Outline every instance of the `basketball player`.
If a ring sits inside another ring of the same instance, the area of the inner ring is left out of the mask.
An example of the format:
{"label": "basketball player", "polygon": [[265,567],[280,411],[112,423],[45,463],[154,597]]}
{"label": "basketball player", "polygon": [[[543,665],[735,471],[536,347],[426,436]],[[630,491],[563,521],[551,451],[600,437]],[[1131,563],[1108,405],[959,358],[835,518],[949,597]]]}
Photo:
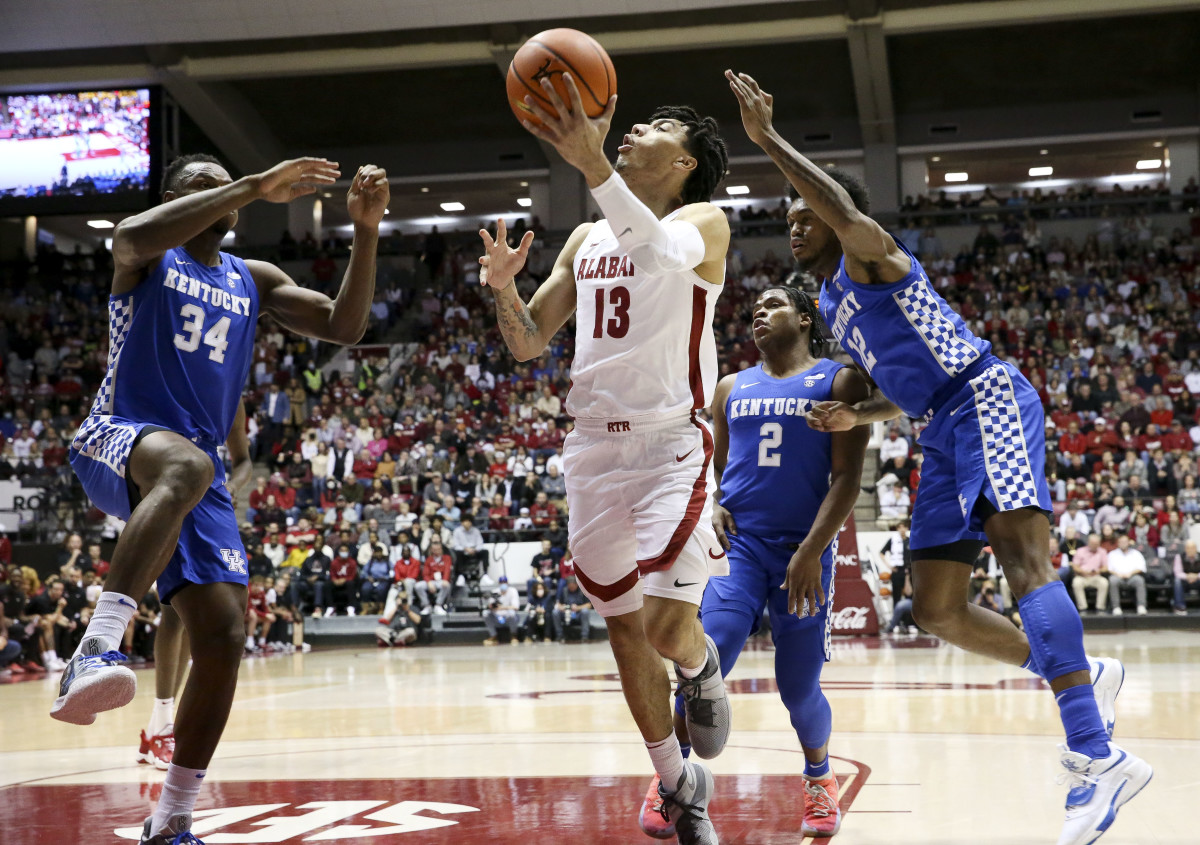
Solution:
{"label": "basketball player", "polygon": [[220,243],[236,222],[238,209],[257,199],[284,203],[337,180],[337,164],[316,158],[296,159],[235,181],[211,156],[186,156],[171,163],[164,174],[163,204],[123,221],[114,231],[109,370],[91,410],[72,443],[71,463],[90,499],[104,510],[128,521],[114,553],[107,581],[80,647],[64,672],[52,715],[63,721],[90,725],[98,713],[130,702],[136,681],[116,648],[140,597],[157,577],[162,600],[178,612],[191,642],[193,666],[177,713],[175,749],[158,806],[146,824],[143,841],[157,845],[190,841],[191,810],[230,711],[243,649],[247,582],[245,554],[216,446],[230,435],[251,363],[256,319],[263,312],[296,333],[342,344],[357,342],[365,330],[373,295],[378,227],[389,196],[385,173],[370,165],[360,168],[349,189],[348,209],[355,228],[354,250],[336,300],[298,286],[278,268],[262,261],[245,261],[220,252]]}
{"label": "basketball player", "polygon": [[578,328],[567,411],[577,420],[563,452],[569,511],[569,540],[580,585],[606,621],[626,700],[662,781],[664,804],[682,843],[717,843],[707,811],[714,783],[706,766],[684,759],[672,728],[669,680],[661,658],[674,661],[695,751],[702,758],[718,754],[728,737],[730,715],[715,644],[706,637],[696,615],[711,567],[724,572],[726,560],[711,526],[712,434],[695,413],[710,401],[716,381],[716,348],[711,324],[715,302],[722,289],[729,230],[724,213],[708,201],[725,172],[727,156],[714,121],[686,107],[662,108],[624,137],[614,169],[602,149],[615,107],[615,96],[599,119],[586,118],[574,81],[566,75],[570,109],[546,79],[545,89],[560,118],[527,101],[543,126],[525,125],[582,172],[606,219],[575,229],[549,276],[526,305],[512,286],[532,240],[527,233],[516,250],[508,247],[502,220],[494,240],[485,233],[482,282],[493,288],[499,325],[509,348],[520,361],[534,359],[574,313]]}
{"label": "basketball player", "polygon": [[[769,154],[801,197],[789,212],[793,254],[802,268],[822,278],[821,313],[833,334],[879,391],[863,401],[824,403],[811,411],[810,423],[820,431],[838,431],[903,414],[929,422],[921,437],[925,460],[910,533],[915,618],[921,627],[960,647],[1035,672],[1047,680],[1056,697],[1067,738],[1061,760],[1072,783],[1059,845],[1094,842],[1111,824],[1119,807],[1139,792],[1153,775],[1150,765],[1110,742],[1114,703],[1125,673],[1118,660],[1089,661],[1084,652],[1080,617],[1047,557],[1052,504],[1044,472],[1043,411],[1036,394],[1019,370],[992,355],[990,343],[975,337],[932,287],[918,260],[869,217],[865,189],[847,175],[823,171],[785,142],[772,126],[772,99],[748,75],[726,72],[749,137]],[[972,563],[985,541],[991,546],[1017,599],[1028,638],[1001,616],[966,602]]]}
{"label": "basketball player", "polygon": [[[728,554],[730,574],[710,579],[700,611],[704,627],[718,647],[723,675],[728,675],[766,607],[770,615],[777,684],[806,758],[802,835],[828,837],[838,832],[841,820],[837,784],[827,756],[832,710],[819,685],[821,669],[830,656],[832,581],[836,536],[857,501],[869,426],[831,434],[810,429],[803,417],[814,405],[831,399],[852,404],[868,397],[870,390],[858,371],[821,358],[824,342],[814,302],[797,287],[771,287],[762,292],[754,307],[752,333],[763,363],[720,380],[711,406],[715,438],[714,466],[718,488],[713,513],[714,530]],[[657,783],[653,783],[642,809],[642,829],[651,836],[668,839],[674,832],[657,801]],[[674,726],[682,744],[687,747],[687,729],[678,707]]]}
{"label": "basketball player", "polygon": [[[181,689],[187,672],[190,650],[187,633],[178,614],[170,604],[163,604],[154,646],[155,700],[148,726],[141,734],[137,762],[153,765],[160,770],[166,770],[173,759],[175,741],[174,730],[175,700]],[[250,479],[252,468],[243,402],[239,402],[234,422],[226,442],[232,465],[230,477],[226,485],[236,510],[236,494]]]}

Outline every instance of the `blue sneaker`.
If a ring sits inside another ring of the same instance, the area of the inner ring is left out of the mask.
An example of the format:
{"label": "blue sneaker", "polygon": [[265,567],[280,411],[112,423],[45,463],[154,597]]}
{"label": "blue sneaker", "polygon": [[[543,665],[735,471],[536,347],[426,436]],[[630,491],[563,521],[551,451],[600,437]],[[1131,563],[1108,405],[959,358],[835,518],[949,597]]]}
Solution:
{"label": "blue sneaker", "polygon": [[159,830],[156,835],[151,836],[152,816],[145,820],[139,845],[203,845],[205,844],[191,833],[192,817],[190,813],[182,813],[176,815],[169,820],[166,826]]}
{"label": "blue sneaker", "polygon": [[118,651],[102,651],[102,642],[98,637],[83,641],[79,651],[68,663],[62,675],[58,697],[52,707],[50,715],[57,720],[80,725],[89,725],[95,721],[97,713],[125,706],[133,699],[136,692],[136,679],[133,671],[123,664],[129,661]]}
{"label": "blue sneaker", "polygon": [[1125,675],[1123,664],[1115,658],[1098,658],[1090,661],[1091,667],[1091,678],[1094,692],[1101,718],[1110,740],[1113,735],[1115,727],[1115,701],[1122,687]]}
{"label": "blue sneaker", "polygon": [[1057,845],[1089,845],[1097,841],[1112,824],[1120,807],[1137,795],[1151,780],[1153,771],[1149,764],[1110,742],[1110,756],[1093,760],[1084,754],[1069,751],[1065,745],[1059,746],[1063,753],[1061,761],[1066,771],[1059,780],[1069,780],[1070,788],[1066,802],[1066,820]]}

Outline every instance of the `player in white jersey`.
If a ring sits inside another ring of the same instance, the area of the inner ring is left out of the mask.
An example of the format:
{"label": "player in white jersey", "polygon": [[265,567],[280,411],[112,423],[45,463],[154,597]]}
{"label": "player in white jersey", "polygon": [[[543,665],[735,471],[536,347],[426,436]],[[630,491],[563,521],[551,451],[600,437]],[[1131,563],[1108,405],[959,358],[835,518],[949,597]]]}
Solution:
{"label": "player in white jersey", "polygon": [[507,245],[502,220],[495,239],[481,232],[486,248],[481,281],[493,289],[500,328],[511,351],[522,361],[537,357],[574,312],[578,329],[567,409],[577,422],[564,447],[570,542],[578,581],[606,622],[626,699],[663,784],[664,801],[682,843],[717,843],[707,808],[712,792],[712,776],[700,762],[684,761],[673,730],[669,680],[661,658],[674,660],[696,755],[711,758],[722,748],[729,732],[729,708],[715,648],[696,615],[710,571],[726,573],[728,563],[711,527],[712,434],[695,412],[711,402],[717,379],[716,348],[710,321],[723,283],[729,229],[724,213],[708,201],[725,172],[727,156],[714,121],[686,107],[662,108],[624,137],[614,169],[602,151],[615,107],[615,96],[601,118],[587,118],[571,76],[563,75],[571,107],[562,102],[547,79],[543,85],[560,118],[525,100],[543,124],[525,126],[581,171],[606,219],[574,230],[548,278],[526,305],[512,287],[533,238],[530,232],[514,250]]}

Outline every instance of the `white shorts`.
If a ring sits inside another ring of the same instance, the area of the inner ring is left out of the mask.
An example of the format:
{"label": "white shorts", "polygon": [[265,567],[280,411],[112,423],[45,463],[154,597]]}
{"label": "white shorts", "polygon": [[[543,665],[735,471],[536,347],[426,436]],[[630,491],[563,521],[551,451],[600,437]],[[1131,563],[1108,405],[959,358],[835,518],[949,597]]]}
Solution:
{"label": "white shorts", "polygon": [[611,421],[579,420],[564,443],[564,465],[569,511],[569,542],[579,583],[597,611],[605,617],[633,612],[641,607],[643,593],[700,605],[709,575],[728,574],[728,561],[712,529],[713,438],[709,427],[692,415],[645,421]]}

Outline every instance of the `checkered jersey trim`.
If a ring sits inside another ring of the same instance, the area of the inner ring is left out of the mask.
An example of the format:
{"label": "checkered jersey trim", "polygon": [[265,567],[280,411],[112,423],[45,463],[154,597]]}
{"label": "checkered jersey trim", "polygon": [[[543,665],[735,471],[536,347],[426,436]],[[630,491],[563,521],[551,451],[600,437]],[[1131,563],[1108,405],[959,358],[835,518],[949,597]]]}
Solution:
{"label": "checkered jersey trim", "polygon": [[110,334],[110,346],[108,354],[107,371],[99,389],[91,410],[91,415],[109,415],[113,414],[114,387],[120,355],[128,335],[132,320],[133,297],[129,296],[125,301],[109,299]]}
{"label": "checkered jersey trim", "polygon": [[998,510],[1006,511],[1039,506],[1037,485],[1032,474],[1019,408],[1010,374],[1003,366],[996,365],[989,368],[971,381],[982,438],[986,471],[995,496]]}
{"label": "checkered jersey trim", "polygon": [[926,279],[922,276],[893,296],[909,323],[915,328],[942,369],[952,377],[959,374],[980,357],[980,350],[957,335],[953,323],[943,315]]}
{"label": "checkered jersey trim", "polygon": [[838,539],[836,535],[831,544],[832,562],[828,595],[826,597],[826,615],[824,635],[824,653],[826,662],[832,660],[832,635],[834,620],[834,595],[837,576]]}
{"label": "checkered jersey trim", "polygon": [[128,459],[138,433],[138,427],[113,422],[111,416],[103,415],[90,415],[83,422],[72,443],[72,448],[81,455],[97,461],[109,467],[121,478],[125,478]]}

